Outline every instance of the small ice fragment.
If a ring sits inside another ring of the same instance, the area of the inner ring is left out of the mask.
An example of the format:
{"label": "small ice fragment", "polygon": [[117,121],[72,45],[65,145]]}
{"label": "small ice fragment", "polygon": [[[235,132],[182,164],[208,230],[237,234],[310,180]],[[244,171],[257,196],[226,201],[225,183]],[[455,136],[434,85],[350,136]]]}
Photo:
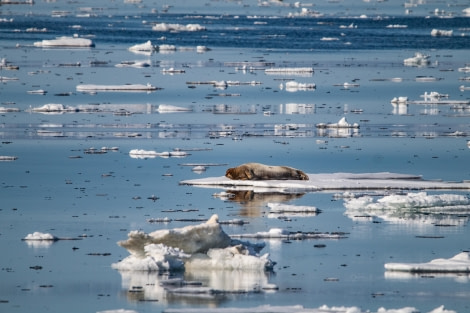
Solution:
{"label": "small ice fragment", "polygon": [[49,233],[35,232],[30,234],[29,234],[22,240],[31,240],[48,241],[57,241],[58,239],[58,238]]}

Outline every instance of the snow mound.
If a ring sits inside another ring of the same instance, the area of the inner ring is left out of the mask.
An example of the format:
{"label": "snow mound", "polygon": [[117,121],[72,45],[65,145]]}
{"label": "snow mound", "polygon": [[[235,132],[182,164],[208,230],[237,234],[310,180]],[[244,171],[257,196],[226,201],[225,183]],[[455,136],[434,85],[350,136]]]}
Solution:
{"label": "snow mound", "polygon": [[384,266],[386,270],[393,271],[416,272],[425,272],[448,273],[470,273],[470,257],[469,252],[462,252],[448,259],[441,258],[432,260],[426,263],[386,263]]}

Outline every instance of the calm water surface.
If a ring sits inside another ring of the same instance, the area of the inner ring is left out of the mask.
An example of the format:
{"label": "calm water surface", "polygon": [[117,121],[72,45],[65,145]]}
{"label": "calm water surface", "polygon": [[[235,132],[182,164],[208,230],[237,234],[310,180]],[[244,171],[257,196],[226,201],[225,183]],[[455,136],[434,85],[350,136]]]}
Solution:
{"label": "calm water surface", "polygon": [[[134,4],[123,2],[38,2],[32,5],[0,5],[0,56],[19,70],[1,69],[0,106],[5,109],[0,115],[0,155],[19,157],[13,162],[0,162],[0,312],[94,312],[124,308],[141,313],[162,311],[168,307],[248,307],[262,305],[357,306],[364,310],[412,306],[425,313],[441,305],[459,312],[469,311],[469,275],[394,276],[384,272],[383,264],[389,262],[426,262],[436,258],[448,258],[469,248],[468,211],[458,216],[402,215],[399,223],[395,218],[350,218],[341,199],[324,192],[284,195],[252,195],[252,201],[224,201],[212,195],[220,190],[178,185],[181,180],[224,175],[226,168],[247,162],[290,165],[311,173],[355,172],[360,173],[385,171],[421,175],[426,179],[469,180],[469,91],[458,88],[470,85],[467,72],[459,70],[469,64],[470,30],[462,10],[468,6],[463,0],[447,5],[436,1],[414,6],[397,1],[363,2],[352,7],[343,2],[324,2],[305,7],[324,16],[298,16],[302,9],[290,1],[262,6],[246,2],[177,1],[169,7],[153,0]],[[149,218],[205,219],[216,213],[222,221],[239,217],[249,223],[242,226],[223,225],[228,234],[252,233],[278,227],[294,231],[347,232],[347,238],[336,240],[266,241],[265,251],[277,264],[272,273],[253,274],[241,273],[120,273],[110,267],[129,254],[115,243],[126,238],[129,231],[181,227],[195,223],[174,221],[168,224],[148,223]],[[169,276],[201,281],[228,293],[214,296],[180,295],[167,292],[158,283]],[[76,34],[93,39],[95,47],[83,49],[46,49],[33,47],[33,42]],[[269,201],[318,207],[323,212],[315,216],[295,216],[288,219],[274,218],[267,214]],[[99,92],[92,94],[75,91],[78,84],[129,84],[152,84],[162,89],[152,92]],[[404,95],[413,101],[424,100],[419,96],[432,91],[450,95],[448,99],[459,103],[391,105],[390,99]],[[183,158],[132,159],[128,154],[131,149],[166,151],[183,148],[189,155]],[[60,237],[81,238],[34,246],[20,240],[33,231],[48,232]],[[151,40],[155,45],[170,44],[178,48],[172,53],[133,54],[127,48]],[[198,24],[207,28],[201,32],[155,32],[151,25],[161,23]],[[75,108],[88,108],[86,112],[43,114],[30,111],[49,102]],[[312,75],[268,75],[263,70],[272,67],[314,67]],[[314,126],[319,123],[334,123],[343,118],[360,125],[359,130],[321,130]],[[266,283],[275,284],[279,290],[231,294],[237,283],[253,286]],[[421,67],[404,66],[402,61],[417,52],[430,55],[430,64]],[[279,86],[290,80],[317,84],[314,90],[290,92]],[[163,104],[192,109],[183,113],[160,113],[157,108]],[[114,66],[124,61],[147,61],[150,66],[143,68],[122,68]],[[220,89],[200,82],[223,81],[247,83]],[[431,29],[453,30],[453,36],[431,37]],[[191,164],[214,164],[201,174],[193,173]],[[118,147],[103,154],[87,154],[89,148]],[[184,69],[185,73],[170,75],[161,73],[167,68]],[[28,94],[28,90],[46,89],[46,95]],[[468,191],[432,191],[436,193],[456,193],[468,195]],[[198,44],[212,49],[198,54]],[[454,226],[438,227],[442,219]],[[344,88],[344,82],[356,85]]]}

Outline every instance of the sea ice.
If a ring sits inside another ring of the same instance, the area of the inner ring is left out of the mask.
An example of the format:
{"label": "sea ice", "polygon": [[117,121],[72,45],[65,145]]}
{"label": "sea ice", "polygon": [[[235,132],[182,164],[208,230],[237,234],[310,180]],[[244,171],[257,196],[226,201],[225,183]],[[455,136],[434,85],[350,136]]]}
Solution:
{"label": "sea ice", "polygon": [[320,123],[316,124],[316,127],[319,128],[359,128],[359,124],[356,123],[352,124],[348,123],[345,117],[343,117],[336,123],[330,123],[328,124],[324,123]]}
{"label": "sea ice", "polygon": [[453,34],[453,30],[443,30],[433,29],[431,32],[431,36],[452,36]]}
{"label": "sea ice", "polygon": [[158,89],[158,88],[149,84],[143,85],[145,84],[135,84],[113,85],[101,85],[87,84],[83,84],[81,85],[77,85],[76,88],[77,91],[89,92],[98,91],[153,91]]}
{"label": "sea ice", "polygon": [[93,41],[89,39],[85,38],[72,37],[62,36],[52,40],[43,40],[39,42],[34,42],[34,46],[39,47],[93,47],[94,45]]}
{"label": "sea ice", "polygon": [[174,32],[183,31],[193,31],[191,32],[198,31],[203,31],[207,29],[205,27],[198,24],[190,24],[184,25],[180,24],[162,23],[158,23],[160,24],[155,24],[152,28],[152,30],[157,31],[167,32],[170,31]]}
{"label": "sea ice", "polygon": [[[314,83],[301,83],[293,81],[289,81],[285,83],[285,87],[286,91],[290,92],[303,91],[309,90],[313,90],[317,87],[316,86]],[[284,86],[281,82],[280,87],[281,91],[284,87]]]}
{"label": "sea ice", "polygon": [[267,181],[260,180],[256,181],[250,180],[232,180],[224,176],[216,177],[211,177],[181,181],[180,184],[185,185],[190,185],[202,187],[223,188],[229,188],[232,190],[260,190],[260,192],[274,191],[279,190],[287,192],[313,191],[326,190],[385,190],[395,189],[399,190],[408,189],[431,189],[435,190],[442,189],[470,189],[470,182],[466,181],[458,182],[451,182],[431,180],[424,180],[418,175],[393,173],[387,172],[380,172],[376,173],[330,173],[308,174],[310,180],[306,181],[289,180],[281,181],[271,180]]}
{"label": "sea ice", "polygon": [[426,263],[386,263],[384,266],[386,270],[393,271],[416,272],[432,272],[443,273],[450,272],[455,273],[459,272],[464,273],[470,273],[470,257],[469,252],[462,252],[448,259],[440,258],[432,260]]}
{"label": "sea ice", "polygon": [[428,55],[426,55],[420,52],[416,52],[414,56],[410,58],[404,59],[404,65],[409,66],[425,66],[429,64],[430,64],[430,56]]}
{"label": "sea ice", "polygon": [[[262,305],[257,307],[241,308],[236,307],[216,308],[168,308],[162,312],[167,313],[236,313],[293,313],[291,312],[300,313],[373,313],[372,311],[368,310],[364,311],[357,307],[329,307],[325,305],[315,308],[305,308],[301,305],[281,306]],[[415,313],[420,311],[413,307],[405,307],[397,309],[388,309],[381,307],[375,313]],[[457,313],[454,311],[445,309],[444,306],[440,306],[427,313]]]}
{"label": "sea ice", "polygon": [[55,241],[59,239],[50,233],[34,232],[34,233],[29,234],[23,239],[26,240],[50,240]]}
{"label": "sea ice", "polygon": [[137,44],[128,48],[129,51],[136,52],[151,52],[156,50],[156,46],[154,46],[150,40],[142,44]]}
{"label": "sea ice", "polygon": [[213,215],[207,222],[197,225],[192,225],[181,228],[158,230],[148,234],[141,231],[130,231],[127,240],[118,242],[119,245],[127,249],[132,254],[123,260],[111,266],[120,270],[147,271],[178,270],[189,269],[252,270],[270,270],[275,265],[269,258],[268,254],[259,257],[256,252],[260,247],[233,240],[223,231],[218,221],[218,215]]}

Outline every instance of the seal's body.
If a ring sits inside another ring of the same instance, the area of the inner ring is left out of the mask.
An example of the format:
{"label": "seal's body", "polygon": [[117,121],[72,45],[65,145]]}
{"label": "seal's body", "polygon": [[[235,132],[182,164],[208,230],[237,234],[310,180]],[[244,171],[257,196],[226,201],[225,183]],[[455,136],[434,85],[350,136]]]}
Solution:
{"label": "seal's body", "polygon": [[235,180],[309,180],[309,176],[302,171],[291,167],[285,166],[276,166],[266,165],[258,163],[246,163],[233,168],[229,168],[226,172],[226,177]]}

